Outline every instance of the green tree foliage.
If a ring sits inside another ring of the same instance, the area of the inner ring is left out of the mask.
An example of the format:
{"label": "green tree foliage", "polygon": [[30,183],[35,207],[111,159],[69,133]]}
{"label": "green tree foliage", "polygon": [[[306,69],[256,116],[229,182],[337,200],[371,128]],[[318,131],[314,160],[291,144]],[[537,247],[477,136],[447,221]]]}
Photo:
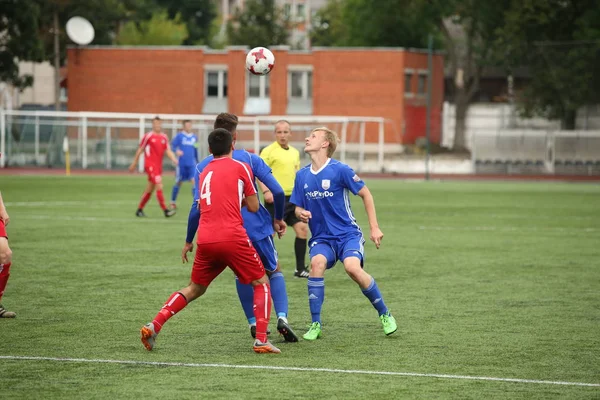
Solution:
{"label": "green tree foliage", "polygon": [[186,24],[182,22],[178,13],[174,19],[170,19],[166,11],[159,11],[153,15],[151,19],[137,23],[130,21],[126,23],[120,30],[115,42],[120,45],[181,45],[188,35]]}
{"label": "green tree foliage", "polygon": [[24,89],[32,84],[33,80],[32,76],[19,76],[19,72],[18,61],[40,61],[43,56],[43,47],[38,35],[38,21],[40,13],[40,9],[37,4],[31,1],[8,0],[3,2],[0,8],[0,82],[6,82],[20,89]]}
{"label": "green tree foliage", "polygon": [[279,45],[283,44],[287,44],[289,23],[284,16],[282,10],[275,5],[275,0],[249,0],[244,3],[244,11],[236,10],[234,17],[227,25],[227,34],[229,43],[235,45],[246,45],[250,47]]}
{"label": "green tree foliage", "polygon": [[158,5],[166,9],[170,18],[173,19],[179,14],[180,20],[186,24],[188,33],[188,37],[183,41],[182,45],[194,45],[209,44],[211,41],[211,24],[216,16],[216,9],[215,2],[210,0],[181,0],[177,1],[167,0],[156,0]]}
{"label": "green tree foliage", "polygon": [[343,0],[330,0],[323,8],[319,9],[311,22],[312,24],[310,35],[312,46],[343,46],[348,40],[348,29],[347,24],[343,21],[344,4]]}
{"label": "green tree foliage", "polygon": [[506,14],[506,24],[499,32],[498,46],[505,48],[508,56],[504,63],[507,68],[524,65],[530,68],[531,81],[518,98],[523,113],[528,116],[538,115],[561,120],[563,129],[574,129],[577,110],[588,104],[596,104],[600,102],[600,23],[600,9],[597,2],[592,0],[515,0]]}

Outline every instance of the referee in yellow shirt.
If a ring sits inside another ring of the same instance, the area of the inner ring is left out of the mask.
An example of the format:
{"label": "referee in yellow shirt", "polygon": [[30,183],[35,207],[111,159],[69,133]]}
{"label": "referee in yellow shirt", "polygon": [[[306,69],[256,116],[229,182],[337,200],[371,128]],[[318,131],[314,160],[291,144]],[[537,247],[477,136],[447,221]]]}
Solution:
{"label": "referee in yellow shirt", "polygon": [[[289,202],[293,190],[296,173],[300,167],[300,154],[298,150],[288,144],[291,137],[291,127],[288,121],[280,120],[275,125],[275,133],[276,141],[266,147],[261,151],[260,156],[271,168],[275,178],[284,190],[286,202],[285,204],[284,219],[288,226],[292,226],[296,235],[294,247],[296,260],[296,269],[294,276],[301,278],[308,278],[309,274],[305,262],[305,257],[307,245],[308,228],[307,224],[296,218],[295,211],[295,205]],[[263,192],[265,202],[265,206],[272,216],[274,215],[273,195],[266,186],[261,184],[261,188]]]}

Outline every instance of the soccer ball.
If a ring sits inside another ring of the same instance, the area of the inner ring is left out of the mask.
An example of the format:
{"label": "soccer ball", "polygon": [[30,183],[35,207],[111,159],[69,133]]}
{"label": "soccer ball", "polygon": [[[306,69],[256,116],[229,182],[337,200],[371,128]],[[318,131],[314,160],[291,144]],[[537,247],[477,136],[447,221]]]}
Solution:
{"label": "soccer ball", "polygon": [[246,57],[246,69],[251,73],[255,75],[266,75],[270,73],[274,65],[275,59],[273,53],[268,49],[264,47],[256,47],[249,51]]}

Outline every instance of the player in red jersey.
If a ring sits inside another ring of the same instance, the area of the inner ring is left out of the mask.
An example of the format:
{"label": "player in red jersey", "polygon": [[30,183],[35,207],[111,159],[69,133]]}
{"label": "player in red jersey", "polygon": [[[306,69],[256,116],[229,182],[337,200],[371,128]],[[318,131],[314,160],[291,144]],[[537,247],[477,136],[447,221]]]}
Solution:
{"label": "player in red jersey", "polygon": [[166,321],[186,306],[190,302],[203,295],[212,281],[229,265],[242,284],[252,284],[254,291],[254,312],[256,319],[256,338],[253,349],[256,353],[280,353],[279,349],[271,344],[267,339],[267,328],[270,317],[271,307],[270,285],[261,260],[257,254],[245,230],[240,208],[245,205],[250,212],[258,212],[259,204],[251,168],[246,164],[232,159],[233,137],[228,130],[220,128],[212,131],[208,138],[209,148],[214,158],[203,171],[200,177],[200,222],[197,235],[197,248],[191,275],[191,283],[185,288],[172,294],[152,322],[147,324],[141,328],[141,340],[148,351],[153,349],[157,335]]}
{"label": "player in red jersey", "polygon": [[[10,274],[9,273],[11,265],[12,252],[9,246],[7,233],[5,227],[9,224],[10,219],[3,202],[2,197],[0,193],[0,302],[1,300]],[[16,316],[15,312],[7,311],[0,303],[0,318],[15,318]]]}
{"label": "player in red jersey", "polygon": [[163,157],[165,152],[170,160],[176,165],[178,164],[177,158],[169,147],[169,140],[166,134],[161,132],[162,121],[157,115],[152,122],[153,130],[145,134],[141,141],[132,163],[129,168],[132,173],[136,168],[140,156],[144,152],[144,165],[145,171],[148,177],[148,183],[144,191],[135,215],[141,217],[145,217],[143,209],[150,198],[153,191],[156,189],[156,195],[160,206],[166,218],[175,215],[176,210],[169,210],[166,205],[163,192],[162,177],[161,179]]}

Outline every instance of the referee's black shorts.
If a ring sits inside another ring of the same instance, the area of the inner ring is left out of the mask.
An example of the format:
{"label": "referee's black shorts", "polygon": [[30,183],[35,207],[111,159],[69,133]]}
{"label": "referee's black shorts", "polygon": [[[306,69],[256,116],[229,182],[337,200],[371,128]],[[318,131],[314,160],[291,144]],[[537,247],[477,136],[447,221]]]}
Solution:
{"label": "referee's black shorts", "polygon": [[[292,226],[301,221],[296,217],[295,212],[295,205],[289,201],[291,196],[285,196],[284,216],[283,220],[288,226]],[[271,215],[272,219],[274,218],[274,203],[268,203],[266,201],[264,205]]]}

